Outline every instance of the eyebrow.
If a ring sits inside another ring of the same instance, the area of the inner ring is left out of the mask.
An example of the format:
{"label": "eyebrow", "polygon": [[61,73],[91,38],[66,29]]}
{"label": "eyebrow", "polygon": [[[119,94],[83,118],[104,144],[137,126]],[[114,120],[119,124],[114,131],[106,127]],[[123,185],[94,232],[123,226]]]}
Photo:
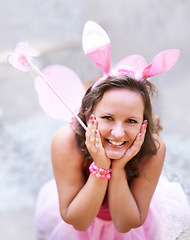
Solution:
{"label": "eyebrow", "polygon": [[129,118],[134,118],[141,119],[141,117],[136,116],[132,116]]}
{"label": "eyebrow", "polygon": [[[108,112],[105,112],[101,113],[97,116],[95,117],[98,117],[104,115],[108,115],[113,117],[114,115]],[[143,119],[142,118],[138,116],[130,116],[129,118],[141,119],[139,120]]]}
{"label": "eyebrow", "polygon": [[95,117],[98,117],[104,115],[114,116],[114,115],[108,112],[102,112],[104,113],[100,113]]}
{"label": "eyebrow", "polygon": [[114,115],[108,112],[103,112],[99,114],[102,115],[108,115],[112,116]]}

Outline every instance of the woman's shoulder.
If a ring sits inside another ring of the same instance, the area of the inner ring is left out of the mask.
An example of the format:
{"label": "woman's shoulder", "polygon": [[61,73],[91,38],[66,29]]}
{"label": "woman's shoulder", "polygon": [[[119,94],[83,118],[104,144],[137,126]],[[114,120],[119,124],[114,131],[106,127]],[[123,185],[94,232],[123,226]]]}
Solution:
{"label": "woman's shoulder", "polygon": [[[148,168],[153,174],[154,170],[156,172],[161,172],[161,170],[163,166],[165,159],[166,150],[166,146],[164,141],[160,135],[156,134],[154,134],[155,143],[157,148],[157,151],[155,155],[150,156],[148,162],[147,160],[146,168],[148,172]],[[153,176],[155,174],[154,172]]]}
{"label": "woman's shoulder", "polygon": [[74,159],[82,158],[83,156],[77,146],[77,143],[74,130],[73,129],[69,124],[67,124],[58,129],[55,133],[52,140],[52,144],[51,148],[52,152],[52,155],[56,155],[61,156],[62,160],[64,158],[69,158],[72,156],[73,160]]}
{"label": "woman's shoulder", "polygon": [[145,178],[150,180],[151,179],[155,180],[157,175],[157,179],[158,179],[160,175],[164,164],[166,151],[166,146],[161,136],[157,134],[154,134],[153,136],[154,138],[157,149],[157,150],[156,154],[149,156],[147,160],[143,166],[141,164],[137,167],[139,167],[139,176],[144,179]]}
{"label": "woman's shoulder", "polygon": [[166,145],[164,141],[161,136],[155,133],[154,135],[153,133],[154,140],[155,138],[155,143],[158,150],[157,149],[157,154],[161,154],[161,153],[165,154],[166,152]]}
{"label": "woman's shoulder", "polygon": [[58,129],[55,133],[53,137],[52,143],[66,144],[66,145],[71,142],[75,139],[75,133],[69,124],[65,125],[64,125]]}

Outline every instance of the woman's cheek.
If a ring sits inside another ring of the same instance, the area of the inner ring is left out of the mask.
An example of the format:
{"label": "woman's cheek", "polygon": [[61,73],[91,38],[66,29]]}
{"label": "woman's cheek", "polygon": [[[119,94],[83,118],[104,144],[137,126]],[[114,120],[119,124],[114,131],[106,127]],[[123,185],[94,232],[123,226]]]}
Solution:
{"label": "woman's cheek", "polygon": [[134,127],[136,126],[133,126],[126,128],[127,135],[132,139],[135,140],[136,137],[140,131],[141,127],[142,126],[138,126]]}
{"label": "woman's cheek", "polygon": [[97,120],[97,129],[99,130],[100,134],[104,134],[103,133],[108,127],[102,120],[98,119]]}

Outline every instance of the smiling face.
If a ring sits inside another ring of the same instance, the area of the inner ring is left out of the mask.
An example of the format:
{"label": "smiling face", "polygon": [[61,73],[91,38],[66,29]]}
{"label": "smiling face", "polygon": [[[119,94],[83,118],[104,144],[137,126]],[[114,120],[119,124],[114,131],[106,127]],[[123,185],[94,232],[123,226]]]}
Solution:
{"label": "smiling face", "polygon": [[93,113],[97,120],[98,124],[98,129],[100,133],[103,147],[104,147],[106,155],[111,159],[120,159],[124,155],[127,150],[133,143],[137,135],[140,131],[141,125],[143,121],[144,105],[142,97],[140,93],[126,89],[118,89],[116,88],[105,92],[101,100],[97,104],[94,109]]}

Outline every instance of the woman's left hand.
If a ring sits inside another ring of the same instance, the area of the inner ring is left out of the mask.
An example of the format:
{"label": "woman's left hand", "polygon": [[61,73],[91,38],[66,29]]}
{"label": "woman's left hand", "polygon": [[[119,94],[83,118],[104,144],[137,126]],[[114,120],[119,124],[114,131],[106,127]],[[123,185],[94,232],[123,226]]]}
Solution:
{"label": "woman's left hand", "polygon": [[112,169],[115,168],[117,168],[124,169],[125,165],[139,152],[144,141],[145,135],[146,134],[147,120],[144,120],[141,126],[140,132],[137,135],[133,143],[127,150],[123,156],[119,159],[112,160]]}

